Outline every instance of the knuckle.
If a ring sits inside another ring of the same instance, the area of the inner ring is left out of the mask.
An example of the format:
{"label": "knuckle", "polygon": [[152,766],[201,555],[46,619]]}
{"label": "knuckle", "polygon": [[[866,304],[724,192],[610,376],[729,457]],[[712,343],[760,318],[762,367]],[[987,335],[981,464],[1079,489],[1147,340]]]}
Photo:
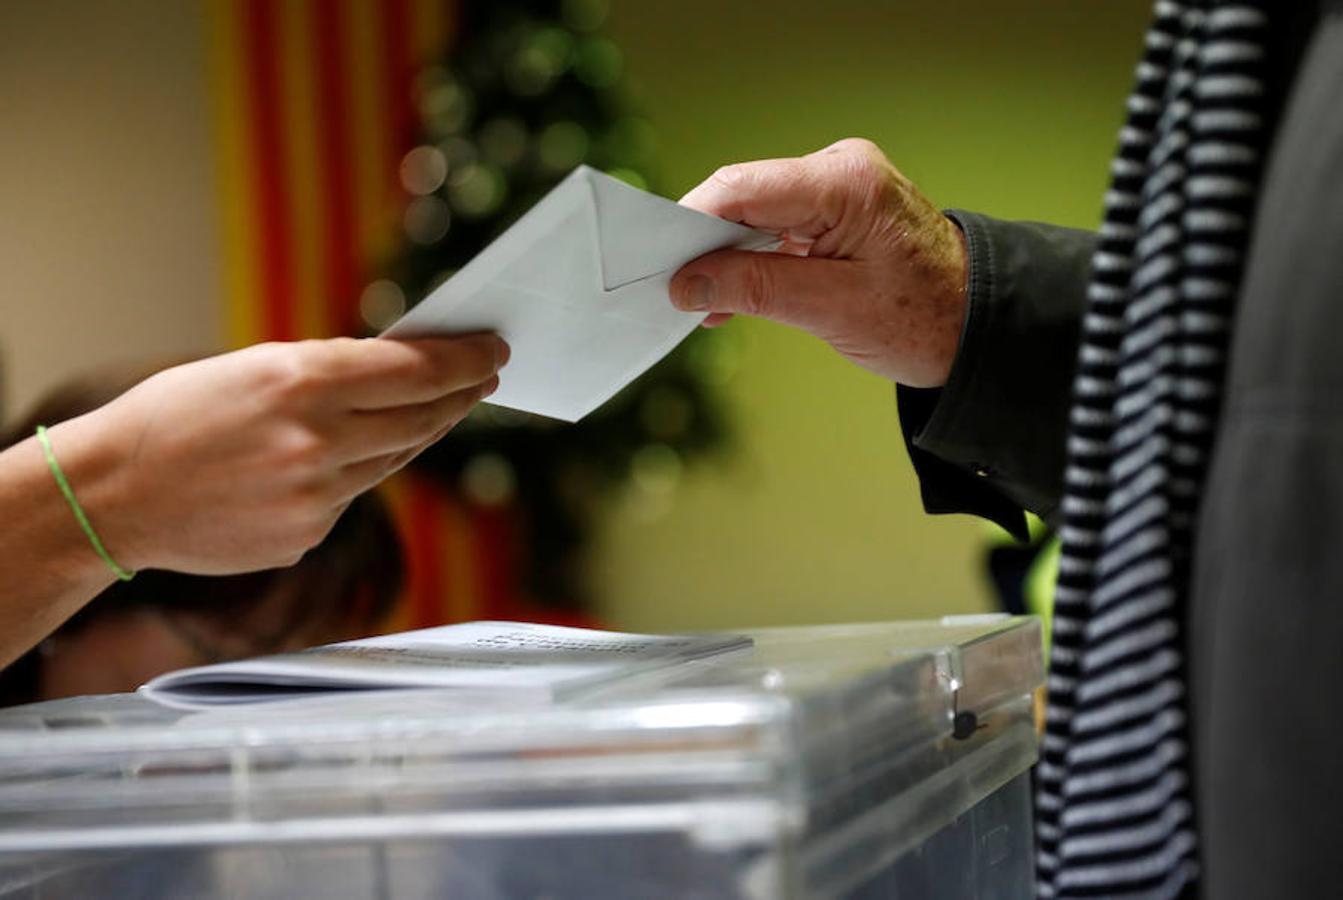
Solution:
{"label": "knuckle", "polygon": [[288,378],[291,368],[290,354],[286,345],[271,342],[251,346],[239,354],[247,354],[251,376],[262,388],[271,387],[282,383]]}
{"label": "knuckle", "polygon": [[742,264],[738,292],[742,311],[752,316],[765,316],[771,307],[772,287],[772,276],[763,254],[752,254]]}
{"label": "knuckle", "polygon": [[270,388],[281,400],[296,400],[308,397],[322,383],[325,367],[323,360],[324,353],[318,346],[319,342],[306,341],[292,344],[267,344],[262,373],[266,387]]}
{"label": "knuckle", "polygon": [[833,162],[847,178],[855,179],[863,183],[871,183],[885,180],[888,173],[889,164],[880,148],[871,141],[863,138],[846,138],[832,146],[830,155]]}
{"label": "knuckle", "polygon": [[899,197],[901,178],[879,147],[870,141],[862,138],[848,138],[836,145],[842,151],[832,154],[831,159],[835,174],[832,203],[840,208],[850,210],[863,217],[875,215]]}
{"label": "knuckle", "polygon": [[292,495],[293,508],[301,515],[316,514],[332,502],[336,493],[333,473],[326,470],[310,471],[296,480]]}
{"label": "knuckle", "polygon": [[866,138],[858,137],[848,137],[838,141],[832,146],[834,150],[857,157],[870,158],[881,158],[883,154],[879,147],[872,141]]}
{"label": "knuckle", "polygon": [[735,194],[745,191],[748,186],[749,176],[745,167],[739,164],[729,164],[717,168],[710,177],[709,181],[724,191],[730,194]]}
{"label": "knuckle", "polygon": [[884,176],[883,159],[867,153],[847,153],[840,157],[841,165],[849,176],[863,183],[871,183],[880,179]]}
{"label": "knuckle", "polygon": [[282,464],[291,469],[309,472],[316,472],[326,469],[331,453],[331,445],[327,438],[314,428],[302,423],[296,423],[293,427],[289,428],[282,439],[279,453]]}

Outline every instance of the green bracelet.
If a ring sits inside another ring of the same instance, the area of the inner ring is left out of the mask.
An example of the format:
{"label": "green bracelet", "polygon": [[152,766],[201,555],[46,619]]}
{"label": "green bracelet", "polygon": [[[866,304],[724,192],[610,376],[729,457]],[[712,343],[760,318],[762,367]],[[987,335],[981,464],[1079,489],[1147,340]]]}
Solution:
{"label": "green bracelet", "polygon": [[48,465],[61,491],[71,508],[76,519],[88,537],[94,549],[118,578],[123,581],[129,581],[135,576],[136,572],[125,569],[115,562],[102,543],[76,498],[74,493],[56,459],[45,426],[39,425],[36,430],[36,437],[42,448]]}

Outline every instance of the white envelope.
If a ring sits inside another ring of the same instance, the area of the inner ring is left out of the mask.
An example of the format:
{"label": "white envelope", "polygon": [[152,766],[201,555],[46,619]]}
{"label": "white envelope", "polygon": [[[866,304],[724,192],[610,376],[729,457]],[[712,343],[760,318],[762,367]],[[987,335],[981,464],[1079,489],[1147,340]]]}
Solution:
{"label": "white envelope", "polygon": [[719,248],[764,249],[777,243],[776,236],[710,216],[640,190],[582,165],[457,273],[383,333],[385,337],[406,337],[486,331],[498,332],[511,346],[511,360],[500,374],[500,386],[487,402],[572,422],[590,413],[673,349],[703,320],[704,314],[677,311],[668,298],[669,280],[684,263]]}

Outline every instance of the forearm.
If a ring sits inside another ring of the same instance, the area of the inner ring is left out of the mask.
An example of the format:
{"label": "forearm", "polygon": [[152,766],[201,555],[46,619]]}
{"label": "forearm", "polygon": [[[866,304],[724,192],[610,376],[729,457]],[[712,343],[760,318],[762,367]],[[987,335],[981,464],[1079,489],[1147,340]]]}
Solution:
{"label": "forearm", "polygon": [[[0,535],[0,665],[9,665],[115,580],[113,573],[97,555],[61,493],[37,441],[30,437],[0,454]],[[90,425],[86,417],[53,427],[48,436],[71,485],[97,528],[96,510],[113,500],[115,462],[98,452],[97,442],[88,440]]]}
{"label": "forearm", "polygon": [[[257,346],[161,371],[91,413],[51,426],[47,437],[76,499],[113,560],[123,569],[162,569],[205,575],[225,575],[291,565],[326,536],[349,503],[445,434],[498,385],[498,370],[508,361],[508,346],[494,335],[413,340],[338,339]],[[41,639],[116,579],[111,566],[98,555],[62,493],[37,439],[29,438],[0,454],[0,664],[7,664]]]}

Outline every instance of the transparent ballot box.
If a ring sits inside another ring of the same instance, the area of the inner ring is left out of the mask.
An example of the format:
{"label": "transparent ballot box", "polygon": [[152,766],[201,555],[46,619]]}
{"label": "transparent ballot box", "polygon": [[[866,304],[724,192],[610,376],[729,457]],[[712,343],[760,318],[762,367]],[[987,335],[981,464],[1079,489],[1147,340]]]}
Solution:
{"label": "transparent ballot box", "polygon": [[782,898],[807,897],[1029,898],[1032,864],[1028,771],[1038,752],[1033,700],[1043,679],[1040,629],[1034,620],[974,617],[927,622],[782,628],[750,631],[751,647],[598,685],[556,702],[527,706],[467,700],[442,691],[366,691],[201,713],[174,711],[134,695],[75,698],[0,711],[0,897],[234,898]]}

